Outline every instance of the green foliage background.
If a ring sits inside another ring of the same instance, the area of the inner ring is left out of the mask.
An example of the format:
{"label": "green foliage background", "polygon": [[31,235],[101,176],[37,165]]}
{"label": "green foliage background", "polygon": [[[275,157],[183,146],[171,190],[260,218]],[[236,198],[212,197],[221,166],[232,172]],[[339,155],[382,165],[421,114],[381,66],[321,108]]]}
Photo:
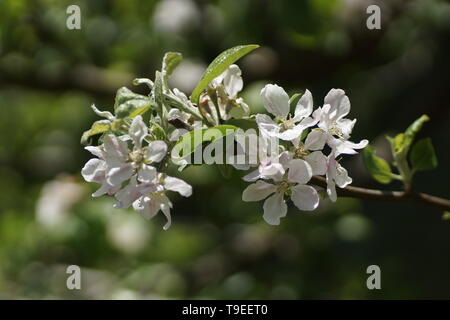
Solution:
{"label": "green foliage background", "polygon": [[[352,101],[351,116],[358,118],[353,139],[369,138],[380,156],[388,157],[389,147],[383,136],[401,132],[415,119],[426,112],[431,118],[419,135],[432,137],[440,165],[436,170],[417,174],[414,185],[416,189],[449,198],[450,155],[448,151],[450,111],[448,100],[448,75],[450,71],[450,3],[436,0],[380,1],[383,29],[370,31],[365,27],[367,1],[305,1],[232,0],[210,1],[104,1],[2,0],[0,4],[0,298],[95,298],[229,298],[238,299],[357,298],[450,298],[450,224],[441,219],[441,213],[425,207],[340,199],[334,205],[324,200],[318,212],[307,214],[291,209],[279,228],[268,226],[262,221],[262,203],[244,203],[239,199],[246,184],[240,180],[242,172],[233,172],[231,179],[225,182],[215,167],[195,167],[187,169],[181,176],[194,186],[194,195],[188,199],[174,198],[173,225],[169,231],[162,231],[163,217],[148,222],[134,212],[112,209],[112,198],[92,199],[89,194],[96,188],[81,181],[80,169],[90,156],[79,144],[80,135],[97,119],[89,107],[93,102],[101,109],[112,110],[115,92],[121,85],[130,87],[134,77],[153,77],[166,50],[182,52],[186,61],[175,85],[190,91],[196,84],[185,79],[199,79],[198,73],[220,52],[238,44],[257,43],[263,47],[239,62],[246,85],[243,95],[254,111],[262,111],[258,92],[265,83],[275,82],[294,92],[304,88],[311,90],[318,106],[329,88],[344,88]],[[379,188],[362,166],[361,156],[345,162],[356,185]],[[82,267],[82,291],[67,291],[65,269],[70,263]],[[369,291],[366,287],[366,267],[372,264],[380,265],[382,272],[382,291]],[[66,27],[66,7],[78,3],[82,12],[82,30],[69,31]],[[386,188],[401,188],[400,183],[394,184]]]}

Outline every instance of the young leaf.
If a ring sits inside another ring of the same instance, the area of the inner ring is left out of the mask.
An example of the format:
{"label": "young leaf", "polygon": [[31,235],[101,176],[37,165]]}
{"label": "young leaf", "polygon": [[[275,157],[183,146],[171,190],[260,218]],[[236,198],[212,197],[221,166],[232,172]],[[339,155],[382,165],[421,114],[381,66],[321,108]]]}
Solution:
{"label": "young leaf", "polygon": [[106,131],[110,130],[111,126],[111,125],[110,121],[106,120],[101,120],[94,122],[91,128],[91,129],[88,130],[84,132],[81,138],[81,144],[83,145],[87,145],[91,136],[106,132]]}
{"label": "young leaf", "polygon": [[387,184],[392,181],[392,173],[389,165],[383,158],[376,156],[375,150],[372,146],[368,145],[363,151],[363,159],[366,167],[374,179],[380,183]]}
{"label": "young leaf", "polygon": [[134,93],[126,87],[122,87],[117,91],[115,101],[114,108],[115,114],[118,119],[122,119],[129,116],[137,109],[144,108],[140,110],[144,110],[147,111],[151,106],[151,102],[149,97]]}
{"label": "young leaf", "polygon": [[162,69],[163,72],[166,78],[169,78],[172,74],[173,72],[180,63],[182,60],[182,54],[177,52],[167,52],[164,56],[163,60]]}
{"label": "young leaf", "polygon": [[198,146],[205,142],[210,142],[216,139],[218,139],[232,133],[239,128],[231,125],[220,125],[205,129],[196,129],[189,132],[180,137],[180,138],[175,146],[178,156],[185,157],[194,152]]}
{"label": "young leaf", "polygon": [[414,171],[420,171],[433,169],[438,166],[438,161],[430,138],[425,138],[418,141],[413,147],[410,156],[411,163]]}
{"label": "young leaf", "polygon": [[213,60],[206,70],[196,87],[193,91],[191,95],[191,101],[194,103],[198,103],[199,97],[201,93],[208,85],[212,80],[221,74],[232,64],[239,59],[253,50],[259,47],[259,45],[241,45],[229,49],[223,52]]}

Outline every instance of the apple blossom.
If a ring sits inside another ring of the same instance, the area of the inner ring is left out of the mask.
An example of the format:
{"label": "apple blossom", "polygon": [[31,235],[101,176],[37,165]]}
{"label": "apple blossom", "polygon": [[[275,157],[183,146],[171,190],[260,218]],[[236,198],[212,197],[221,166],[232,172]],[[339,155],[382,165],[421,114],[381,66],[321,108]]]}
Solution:
{"label": "apple blossom", "polygon": [[264,106],[268,112],[275,116],[275,121],[267,115],[261,114],[256,114],[256,121],[260,130],[263,134],[285,140],[292,140],[300,137],[304,130],[314,125],[318,121],[310,117],[313,110],[313,101],[311,93],[307,89],[297,103],[293,118],[289,114],[289,96],[282,88],[277,85],[269,84],[262,89],[261,94]]}

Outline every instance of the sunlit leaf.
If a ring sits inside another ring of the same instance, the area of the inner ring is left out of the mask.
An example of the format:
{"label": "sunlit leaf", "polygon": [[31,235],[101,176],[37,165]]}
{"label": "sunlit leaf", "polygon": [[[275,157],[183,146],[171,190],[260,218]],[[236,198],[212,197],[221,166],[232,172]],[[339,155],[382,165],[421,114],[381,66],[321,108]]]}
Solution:
{"label": "sunlit leaf", "polygon": [[211,142],[232,133],[239,128],[231,125],[221,125],[205,129],[196,129],[189,132],[183,135],[178,141],[175,147],[179,156],[184,157],[190,154],[195,151],[195,149],[205,142]]}
{"label": "sunlit leaf", "polygon": [[182,60],[182,54],[177,52],[168,52],[164,55],[162,69],[166,78],[169,78],[172,74],[173,72],[180,63]]}
{"label": "sunlit leaf", "polygon": [[213,60],[206,70],[196,87],[193,91],[191,95],[191,101],[194,103],[198,103],[199,97],[201,93],[208,85],[212,80],[221,74],[232,64],[243,56],[247,54],[253,50],[259,47],[259,45],[241,45],[229,49],[223,52]]}
{"label": "sunlit leaf", "polygon": [[110,130],[111,129],[111,125],[110,121],[106,120],[101,120],[94,122],[91,128],[83,133],[81,140],[81,144],[85,145],[89,143],[89,140],[92,136],[103,133]]}

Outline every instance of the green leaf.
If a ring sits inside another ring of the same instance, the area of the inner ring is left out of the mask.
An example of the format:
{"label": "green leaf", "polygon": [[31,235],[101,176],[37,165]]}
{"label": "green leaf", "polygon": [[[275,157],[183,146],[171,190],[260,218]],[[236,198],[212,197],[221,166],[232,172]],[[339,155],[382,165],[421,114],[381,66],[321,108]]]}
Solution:
{"label": "green leaf", "polygon": [[405,158],[411,146],[416,135],[421,129],[424,123],[430,120],[427,115],[423,115],[416,120],[408,127],[404,133],[398,134],[395,138],[387,137],[391,145],[394,155],[394,157],[400,155]]}
{"label": "green leaf", "polygon": [[406,139],[411,139],[411,141],[413,140],[415,136],[421,129],[424,123],[430,120],[430,118],[426,115],[424,114],[410,125],[405,132]]}
{"label": "green leaf", "polygon": [[92,136],[103,133],[110,130],[111,128],[111,122],[107,120],[100,120],[93,123],[92,127],[88,130],[84,132],[81,138],[81,144],[86,145],[89,143],[89,140]]}
{"label": "green leaf", "polygon": [[232,64],[239,59],[253,50],[259,47],[259,45],[241,45],[229,49],[223,52],[213,60],[206,70],[197,86],[193,91],[191,95],[191,101],[197,104],[201,93],[208,85],[212,80],[221,74]]}
{"label": "green leaf", "polygon": [[115,114],[118,119],[122,119],[128,117],[133,117],[131,116],[138,108],[137,114],[134,115],[142,114],[147,111],[151,108],[151,101],[149,97],[143,95],[137,94],[125,87],[122,87],[117,91],[115,101],[114,108]]}
{"label": "green leaf", "polygon": [[163,87],[163,83],[162,74],[158,71],[156,71],[155,80],[153,90],[153,92],[158,109],[162,112],[164,102]]}
{"label": "green leaf", "polygon": [[438,161],[430,138],[425,138],[418,141],[413,147],[410,156],[411,163],[414,171],[420,171],[433,169],[437,167]]}
{"label": "green leaf", "polygon": [[204,129],[196,129],[189,132],[180,137],[178,141],[175,146],[176,150],[175,153],[181,157],[185,157],[195,151],[195,149],[205,142],[211,142],[215,140],[230,134],[238,129],[237,127],[230,125],[221,125],[213,127]]}
{"label": "green leaf", "polygon": [[162,69],[163,72],[166,78],[169,78],[172,74],[173,72],[183,59],[182,54],[177,52],[167,52],[164,56],[163,60]]}
{"label": "green leaf", "polygon": [[372,146],[368,145],[363,151],[363,159],[366,167],[374,179],[380,183],[386,184],[392,182],[392,173],[389,165],[383,158],[376,156],[375,150]]}

